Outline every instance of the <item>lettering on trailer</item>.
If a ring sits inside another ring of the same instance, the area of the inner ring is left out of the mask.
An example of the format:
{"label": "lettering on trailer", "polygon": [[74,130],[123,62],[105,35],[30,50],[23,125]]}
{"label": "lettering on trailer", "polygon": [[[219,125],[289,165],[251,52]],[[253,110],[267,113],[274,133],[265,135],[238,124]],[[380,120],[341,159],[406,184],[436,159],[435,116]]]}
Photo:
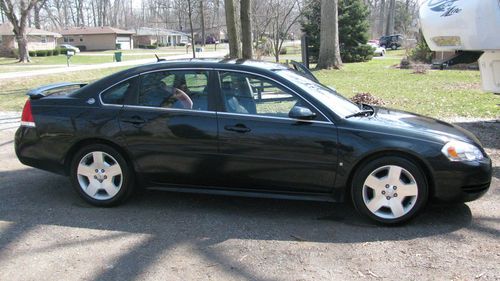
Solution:
{"label": "lettering on trailer", "polygon": [[428,5],[432,11],[436,12],[441,13],[441,17],[447,17],[456,14],[461,13],[462,9],[457,7],[455,2],[460,1],[458,0],[429,0]]}

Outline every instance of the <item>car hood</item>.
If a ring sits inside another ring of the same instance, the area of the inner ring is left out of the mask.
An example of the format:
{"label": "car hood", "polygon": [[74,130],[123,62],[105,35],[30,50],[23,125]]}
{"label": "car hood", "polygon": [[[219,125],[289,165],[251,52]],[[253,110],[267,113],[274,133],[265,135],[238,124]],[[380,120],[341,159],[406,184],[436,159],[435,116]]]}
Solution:
{"label": "car hood", "polygon": [[374,107],[375,113],[369,117],[356,118],[358,122],[362,122],[370,128],[385,128],[392,131],[391,133],[400,134],[405,133],[412,137],[422,138],[422,137],[445,143],[453,139],[481,145],[478,139],[470,132],[458,126],[436,119],[408,112],[380,107]]}

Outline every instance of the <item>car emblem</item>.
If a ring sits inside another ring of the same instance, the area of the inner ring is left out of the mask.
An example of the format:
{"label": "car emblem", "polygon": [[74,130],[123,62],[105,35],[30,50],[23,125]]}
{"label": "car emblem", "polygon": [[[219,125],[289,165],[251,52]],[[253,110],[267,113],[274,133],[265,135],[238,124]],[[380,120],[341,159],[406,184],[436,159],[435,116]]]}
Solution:
{"label": "car emblem", "polygon": [[93,98],[89,98],[87,101],[87,103],[91,105],[95,103],[95,99]]}

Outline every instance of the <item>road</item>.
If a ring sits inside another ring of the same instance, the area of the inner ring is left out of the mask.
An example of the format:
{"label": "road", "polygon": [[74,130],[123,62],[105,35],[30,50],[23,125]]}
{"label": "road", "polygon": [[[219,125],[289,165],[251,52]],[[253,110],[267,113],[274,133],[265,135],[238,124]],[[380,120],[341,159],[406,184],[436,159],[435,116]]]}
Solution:
{"label": "road", "polygon": [[[64,67],[58,66],[59,67],[41,69],[25,71],[18,71],[12,72],[0,73],[0,80],[5,79],[39,76],[43,75],[63,73],[78,71],[98,69],[119,67],[124,66],[131,66],[144,64],[156,62],[156,60],[153,53],[151,53],[151,58],[125,61],[119,62],[114,62],[97,64],[81,65],[76,65],[68,67]],[[222,58],[227,54],[227,50],[218,51],[201,53],[196,54],[197,58]],[[170,55],[164,59],[172,60],[189,58],[193,58],[191,53],[189,54]]]}
{"label": "road", "polygon": [[480,200],[470,203],[444,206],[430,205],[423,214],[405,226],[385,227],[375,225],[357,215],[350,205],[294,201],[181,194],[152,191],[136,196],[123,206],[112,208],[98,208],[87,205],[71,189],[67,178],[27,167],[18,162],[13,151],[13,135],[15,131],[8,118],[15,115],[4,114],[0,119],[4,125],[0,127],[0,260],[0,280],[267,280],[486,280],[500,280],[500,142],[498,135],[500,124],[479,122],[461,124],[479,135],[495,163],[494,181],[488,194]]}

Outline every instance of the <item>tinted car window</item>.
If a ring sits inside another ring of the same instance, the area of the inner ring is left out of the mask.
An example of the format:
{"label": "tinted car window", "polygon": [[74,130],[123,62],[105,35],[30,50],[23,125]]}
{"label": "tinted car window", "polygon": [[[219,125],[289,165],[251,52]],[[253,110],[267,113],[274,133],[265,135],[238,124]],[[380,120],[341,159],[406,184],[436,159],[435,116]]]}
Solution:
{"label": "tinted car window", "polygon": [[203,110],[208,110],[208,92],[207,88],[208,82],[208,71],[192,71],[164,71],[145,74],[141,76],[140,91],[138,97],[137,104],[143,106],[184,109]]}
{"label": "tinted car window", "polygon": [[288,117],[291,110],[295,105],[307,107],[308,105],[303,102],[299,97],[285,89],[273,81],[257,76],[247,74],[231,72],[220,72],[221,88],[227,112],[245,114],[259,115],[277,117]]}
{"label": "tinted car window", "polygon": [[125,97],[128,91],[132,89],[132,85],[133,81],[129,80],[127,81],[114,86],[103,93],[101,96],[102,101],[106,104],[115,104],[122,105],[125,99]]}

